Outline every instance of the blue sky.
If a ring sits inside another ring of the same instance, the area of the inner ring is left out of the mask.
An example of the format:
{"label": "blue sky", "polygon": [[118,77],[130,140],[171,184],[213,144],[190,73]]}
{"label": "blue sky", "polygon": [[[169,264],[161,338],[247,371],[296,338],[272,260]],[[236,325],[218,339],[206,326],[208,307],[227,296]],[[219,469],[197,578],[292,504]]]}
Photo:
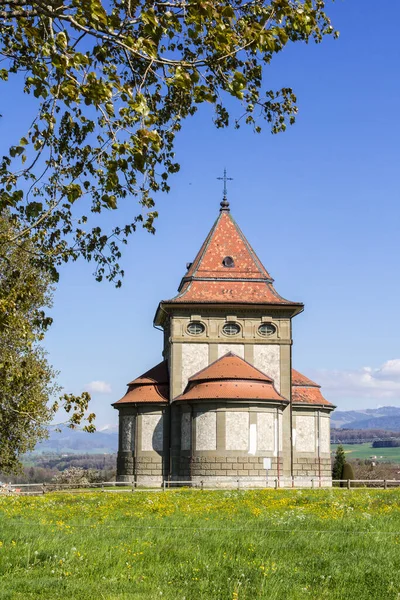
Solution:
{"label": "blue sky", "polygon": [[[234,180],[228,188],[233,215],[275,281],[276,288],[283,296],[305,303],[305,312],[294,320],[294,367],[323,384],[324,395],[342,409],[373,407],[385,404],[400,405],[399,229],[400,95],[398,27],[400,16],[400,2],[383,2],[379,9],[389,8],[383,25],[378,24],[375,0],[348,0],[326,5],[340,36],[339,40],[327,39],[320,45],[291,45],[265,72],[265,87],[292,86],[298,97],[299,114],[296,124],[285,133],[273,137],[266,126],[260,136],[247,129],[215,130],[210,109],[205,105],[195,117],[186,122],[176,144],[176,156],[182,171],[171,180],[171,193],[157,197],[159,214],[156,236],[139,230],[125,251],[122,263],[126,274],[123,287],[118,290],[108,283],[96,283],[91,274],[95,268],[82,262],[63,267],[53,309],[54,324],[45,342],[49,355],[67,391],[78,393],[92,382],[99,382],[92,402],[99,426],[116,421],[116,413],[109,404],[122,396],[127,382],[161,360],[162,334],[151,326],[158,300],[174,296],[187,262],[192,260],[217,215],[221,196],[221,183],[216,180],[225,166]],[[6,147],[24,134],[25,109],[31,101],[2,86],[0,134],[1,145]],[[138,213],[133,203],[122,210],[121,222]]]}

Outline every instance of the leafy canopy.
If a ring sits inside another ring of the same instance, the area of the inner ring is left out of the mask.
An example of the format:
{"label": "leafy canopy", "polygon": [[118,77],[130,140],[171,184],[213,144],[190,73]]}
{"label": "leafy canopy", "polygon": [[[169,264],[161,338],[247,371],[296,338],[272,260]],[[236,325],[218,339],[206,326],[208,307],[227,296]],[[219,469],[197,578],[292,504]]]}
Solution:
{"label": "leafy canopy", "polygon": [[[17,233],[11,222],[10,216],[5,212],[0,217],[0,246],[3,250],[0,262],[0,471],[5,473],[17,470],[20,466],[19,457],[24,453],[34,449],[36,443],[47,436],[47,426],[53,419],[60,405],[67,411],[69,426],[74,426],[83,420],[90,396],[85,392],[79,397],[64,395],[60,401],[54,401],[60,389],[55,382],[56,373],[49,364],[45,353],[40,344],[51,320],[44,312],[45,308],[51,306],[52,294],[49,275],[41,270],[32,258],[35,256],[34,247],[28,238],[24,237],[23,242],[17,246],[6,246],[5,241],[9,236]],[[88,418],[87,430],[92,432],[94,415],[90,414]],[[53,396],[53,403],[48,401]]]}
{"label": "leafy canopy", "polygon": [[[266,120],[274,134],[283,131],[297,114],[296,98],[291,88],[272,90],[263,85],[263,68],[290,42],[320,42],[325,35],[336,34],[326,13],[324,0],[240,0],[215,2],[208,0],[145,1],[123,0],[0,0],[0,74],[5,86],[11,74],[23,74],[23,90],[37,100],[37,113],[25,135],[10,148],[0,162],[0,210],[9,209],[19,230],[7,242],[17,245],[28,233],[40,254],[42,265],[56,281],[59,264],[82,257],[95,261],[97,280],[106,277],[120,285],[123,273],[119,265],[121,247],[139,224],[154,233],[155,191],[169,191],[169,177],[180,169],[174,154],[174,142],[185,118],[195,113],[202,103],[211,103],[215,112],[214,121],[217,128],[226,127],[232,119],[227,108],[230,97],[237,100],[242,114],[234,122],[238,128],[243,121],[260,132],[260,121]],[[136,198],[140,206],[132,220],[104,232],[99,224],[99,212],[118,209],[124,201]]]}
{"label": "leafy canopy", "polygon": [[[97,279],[109,278],[119,286],[124,272],[120,267],[121,247],[139,224],[154,233],[156,191],[169,192],[169,177],[180,169],[174,153],[175,138],[186,118],[194,114],[203,102],[213,105],[215,127],[227,127],[232,117],[227,110],[234,98],[241,112],[234,121],[237,128],[244,122],[259,132],[264,119],[274,134],[285,130],[288,123],[294,123],[297,111],[296,98],[289,86],[275,91],[263,85],[263,68],[290,42],[320,42],[325,35],[335,35],[322,0],[240,0],[215,2],[208,0],[145,1],[127,0],[0,0],[0,85],[5,88],[10,77],[16,76],[24,92],[32,97],[34,116],[27,132],[0,156],[0,344],[2,367],[0,374],[0,468],[11,469],[17,462],[19,454],[31,448],[44,432],[59,404],[49,408],[45,402],[54,391],[54,375],[39,344],[51,322],[43,310],[49,300],[49,284],[58,280],[59,264],[82,257],[95,262]],[[102,212],[114,211],[134,198],[138,203],[129,222],[102,230]],[[82,420],[89,398],[86,392],[80,396],[64,396],[62,402],[73,426]]]}

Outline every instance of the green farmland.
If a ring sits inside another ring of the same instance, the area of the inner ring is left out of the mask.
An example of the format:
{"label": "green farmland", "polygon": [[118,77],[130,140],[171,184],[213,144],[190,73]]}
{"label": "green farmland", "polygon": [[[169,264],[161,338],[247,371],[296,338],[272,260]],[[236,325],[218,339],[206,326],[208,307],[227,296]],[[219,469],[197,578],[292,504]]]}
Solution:
{"label": "green farmland", "polygon": [[[343,447],[346,454],[346,459],[369,459],[373,456],[378,457],[373,460],[381,461],[388,461],[400,464],[400,447],[388,448],[372,448],[372,443],[365,443],[361,444],[342,444]],[[337,445],[332,443],[331,447],[333,452],[336,452]]]}
{"label": "green farmland", "polygon": [[56,493],[38,497],[0,497],[0,599],[5,600],[157,600],[298,600],[305,599],[322,600],[398,600],[400,591],[400,490],[270,490],[252,491],[188,491],[68,494]]}

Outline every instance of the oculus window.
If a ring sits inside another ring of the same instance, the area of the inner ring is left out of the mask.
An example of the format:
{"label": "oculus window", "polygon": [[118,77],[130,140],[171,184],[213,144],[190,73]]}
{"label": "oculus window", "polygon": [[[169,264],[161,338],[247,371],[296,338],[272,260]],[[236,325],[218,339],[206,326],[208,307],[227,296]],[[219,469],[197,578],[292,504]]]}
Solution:
{"label": "oculus window", "polygon": [[228,336],[232,336],[236,335],[240,333],[240,326],[236,323],[227,323],[223,326],[222,330],[224,334]]}
{"label": "oculus window", "polygon": [[205,332],[205,327],[202,323],[198,322],[190,322],[187,328],[188,333],[192,335],[199,335]]}
{"label": "oculus window", "polygon": [[265,337],[273,335],[276,331],[276,327],[271,323],[263,323],[258,329],[259,334]]}
{"label": "oculus window", "polygon": [[228,268],[232,268],[235,266],[234,259],[230,256],[226,256],[223,260],[222,262],[223,266]]}

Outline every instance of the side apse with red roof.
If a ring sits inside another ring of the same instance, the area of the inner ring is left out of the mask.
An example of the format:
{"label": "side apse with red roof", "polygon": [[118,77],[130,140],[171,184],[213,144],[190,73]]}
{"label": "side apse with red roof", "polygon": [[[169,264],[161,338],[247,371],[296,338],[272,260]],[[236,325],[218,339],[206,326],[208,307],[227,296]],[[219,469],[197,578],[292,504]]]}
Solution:
{"label": "side apse with red roof", "polygon": [[320,385],[314,382],[296,370],[292,369],[292,404],[294,405],[298,404],[305,405],[318,405],[333,409],[336,407],[322,396]]}
{"label": "side apse with red roof", "polygon": [[169,382],[167,362],[163,361],[128,384],[128,389],[125,395],[112,405],[118,407],[123,404],[168,403],[169,399]]}

